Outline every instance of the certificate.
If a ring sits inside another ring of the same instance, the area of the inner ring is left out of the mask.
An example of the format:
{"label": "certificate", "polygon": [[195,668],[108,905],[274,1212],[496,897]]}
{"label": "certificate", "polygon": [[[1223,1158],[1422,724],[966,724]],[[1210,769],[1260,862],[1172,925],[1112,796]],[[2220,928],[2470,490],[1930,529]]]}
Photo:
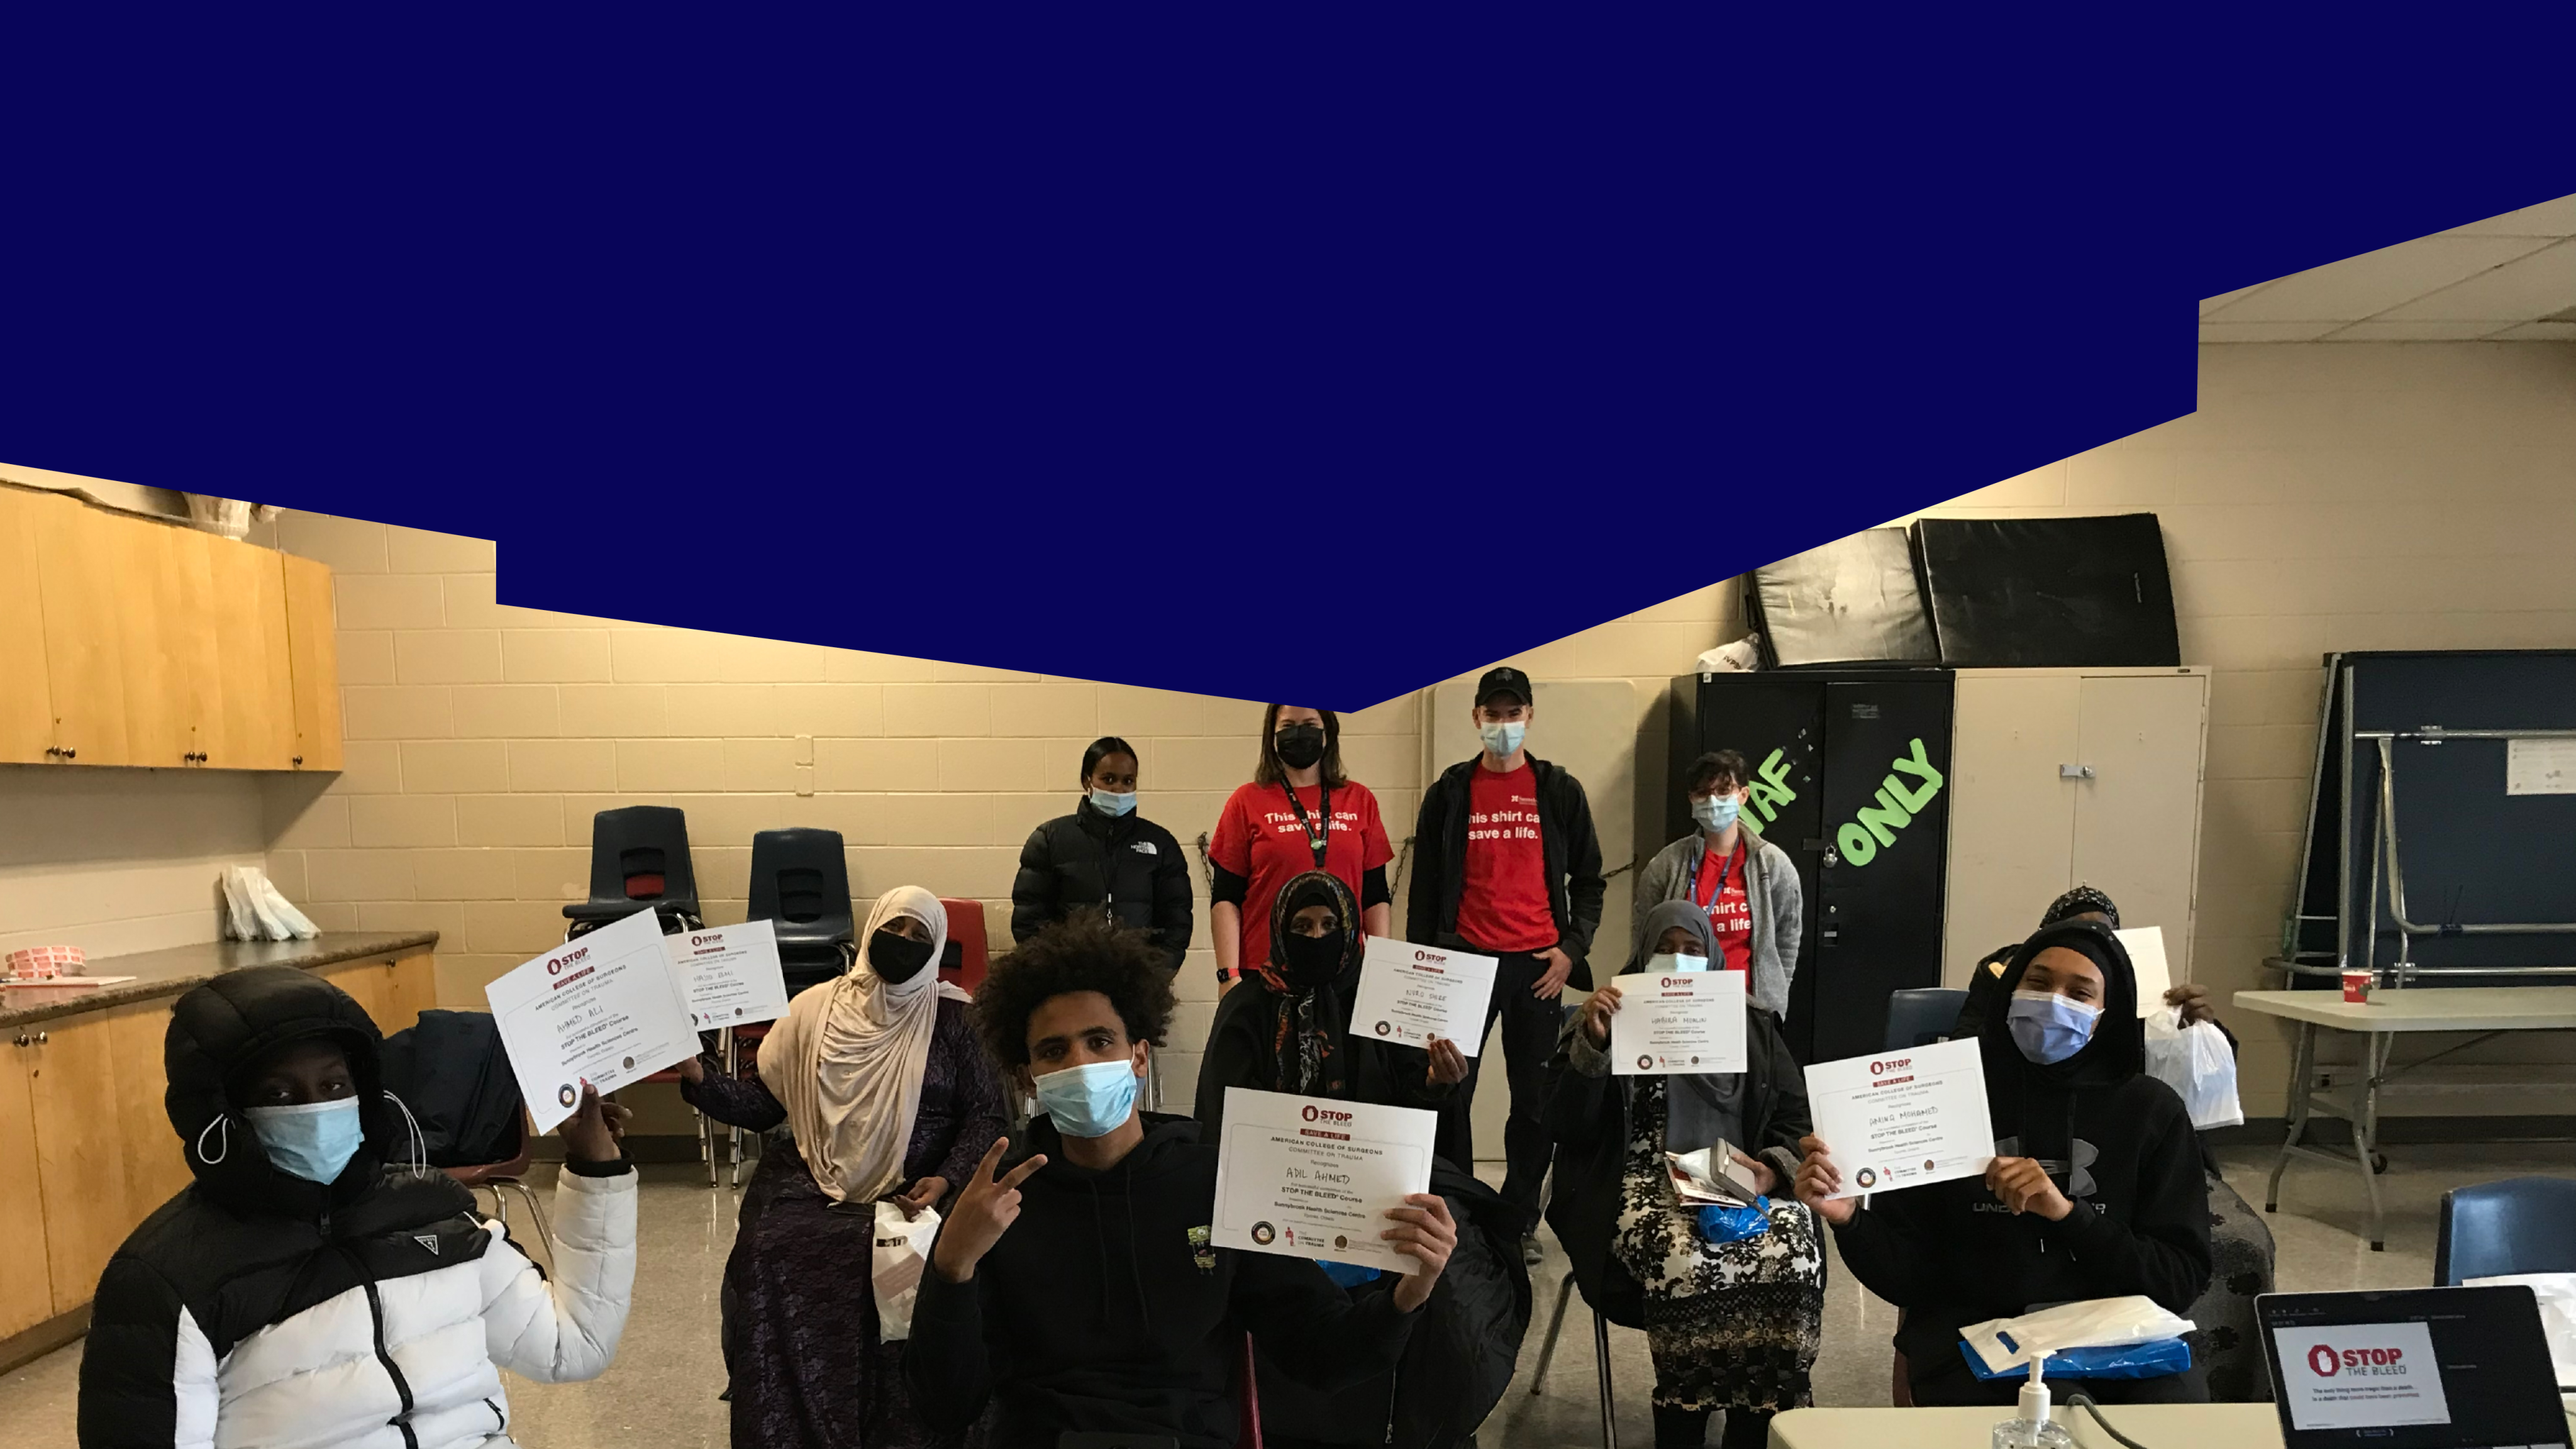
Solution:
{"label": "certificate", "polygon": [[657,912],[646,909],[566,943],[490,982],[485,991],[536,1131],[546,1132],[573,1114],[584,1082],[605,1094],[695,1054],[699,1045],[665,950]]}
{"label": "certificate", "polygon": [[1669,975],[1627,974],[1613,979],[1619,993],[1619,1009],[1610,1016],[1610,1055],[1614,1075],[1690,1074],[1745,1071],[1748,1061],[1745,1031],[1745,974],[1737,971],[1705,971]]}
{"label": "certificate", "polygon": [[1837,1198],[1982,1175],[1995,1154],[1978,1039],[1966,1038],[1873,1057],[1859,1057],[1807,1066],[1805,1076],[1815,1135],[1829,1147],[1829,1157],[1842,1174]]}
{"label": "certificate", "polygon": [[1421,1265],[1379,1237],[1397,1224],[1383,1215],[1409,1194],[1427,1192],[1437,1115],[1431,1111],[1328,1100],[1228,1086],[1215,1196],[1214,1244],[1238,1249],[1346,1263],[1410,1274]]}
{"label": "certificate", "polygon": [[2161,928],[2156,926],[2120,929],[2114,933],[2131,961],[2135,983],[2137,1015],[2142,1019],[2165,1009],[2164,995],[2172,983]]}
{"label": "certificate", "polygon": [[1437,1036],[1456,1044],[1467,1057],[1478,1055],[1497,964],[1495,958],[1417,946],[1400,940],[1372,937],[1365,941],[1362,971],[1351,1011],[1351,1031],[1408,1046],[1423,1047],[1428,1037]]}
{"label": "certificate", "polygon": [[693,1028],[707,1030],[778,1019],[787,1012],[788,999],[772,921],[759,920],[662,937]]}

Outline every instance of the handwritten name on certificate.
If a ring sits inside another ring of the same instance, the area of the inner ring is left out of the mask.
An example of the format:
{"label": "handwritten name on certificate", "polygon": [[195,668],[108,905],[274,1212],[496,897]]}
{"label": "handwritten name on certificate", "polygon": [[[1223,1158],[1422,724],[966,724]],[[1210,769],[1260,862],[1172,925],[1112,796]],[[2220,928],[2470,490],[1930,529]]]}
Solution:
{"label": "handwritten name on certificate", "polygon": [[736,925],[691,931],[662,938],[694,1028],[708,1030],[778,1019],[787,1012],[788,999],[772,921],[756,920]]}
{"label": "handwritten name on certificate", "polygon": [[699,1044],[673,975],[656,912],[647,909],[575,939],[504,974],[486,987],[487,997],[536,1130],[546,1132],[574,1113],[585,1081],[603,1095],[695,1054]]}
{"label": "handwritten name on certificate", "polygon": [[1412,1047],[1421,1048],[1435,1035],[1456,1044],[1465,1056],[1477,1056],[1497,965],[1496,958],[1413,945],[1399,940],[1372,937],[1365,940],[1362,972],[1351,1011],[1351,1031]]}
{"label": "handwritten name on certificate", "polygon": [[1812,1064],[1804,1070],[1814,1129],[1842,1176],[1838,1198],[1983,1175],[1993,1155],[1993,1140],[1978,1040],[1970,1038],[1879,1055]]}
{"label": "handwritten name on certificate", "polygon": [[1745,1032],[1745,972],[1709,971],[1666,975],[1624,974],[1611,981],[1619,992],[1619,1008],[1610,1018],[1611,1040],[1609,1051],[1614,1075],[1694,1074],[1744,1071],[1748,1062]]}
{"label": "handwritten name on certificate", "polygon": [[1393,1250],[1379,1235],[1396,1224],[1383,1215],[1410,1194],[1428,1191],[1436,1117],[1434,1112],[1228,1087],[1215,1197],[1214,1242],[1219,1246],[1366,1266],[1407,1274],[1419,1270],[1418,1260]]}

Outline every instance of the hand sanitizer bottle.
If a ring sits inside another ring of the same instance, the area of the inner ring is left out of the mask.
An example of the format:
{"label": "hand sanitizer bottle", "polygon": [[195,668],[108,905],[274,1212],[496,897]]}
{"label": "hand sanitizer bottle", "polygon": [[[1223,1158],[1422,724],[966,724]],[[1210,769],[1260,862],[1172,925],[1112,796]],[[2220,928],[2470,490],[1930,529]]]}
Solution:
{"label": "hand sanitizer bottle", "polygon": [[1991,1440],[1992,1449],[2078,1449],[2068,1429],[2050,1419],[2050,1392],[2042,1375],[2045,1356],[2043,1352],[2032,1359],[2030,1378],[2020,1391],[2017,1416],[1994,1425]]}

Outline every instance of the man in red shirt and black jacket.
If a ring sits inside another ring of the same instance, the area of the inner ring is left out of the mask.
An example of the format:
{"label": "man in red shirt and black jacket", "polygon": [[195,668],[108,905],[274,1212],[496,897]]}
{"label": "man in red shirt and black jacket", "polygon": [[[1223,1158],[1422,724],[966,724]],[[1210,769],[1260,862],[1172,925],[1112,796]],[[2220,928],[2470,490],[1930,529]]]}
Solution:
{"label": "man in red shirt and black jacket", "polygon": [[[1485,1031],[1502,1020],[1501,1046],[1512,1101],[1505,1131],[1506,1178],[1501,1194],[1535,1218],[1553,1144],[1542,1116],[1548,1067],[1561,1027],[1561,993],[1568,984],[1587,990],[1592,986],[1586,957],[1601,916],[1606,883],[1586,793],[1575,776],[1526,752],[1522,742],[1534,715],[1534,690],[1523,671],[1505,665],[1488,671],[1478,682],[1472,712],[1484,748],[1478,758],[1449,767],[1425,793],[1416,829],[1408,893],[1407,938],[1418,944],[1472,951],[1499,960]],[[1470,1058],[1468,1077],[1443,1115],[1438,1153],[1462,1165],[1474,1161],[1469,1116],[1482,1058]],[[1536,1262],[1534,1234],[1524,1241],[1524,1256]]]}

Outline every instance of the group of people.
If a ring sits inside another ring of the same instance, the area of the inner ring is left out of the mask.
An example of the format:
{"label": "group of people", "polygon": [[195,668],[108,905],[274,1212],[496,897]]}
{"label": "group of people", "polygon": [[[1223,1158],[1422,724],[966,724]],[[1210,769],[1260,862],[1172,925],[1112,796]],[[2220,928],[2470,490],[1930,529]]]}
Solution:
{"label": "group of people", "polygon": [[[1536,693],[1511,667],[1485,674],[1471,703],[1482,749],[1427,789],[1414,834],[1404,937],[1498,960],[1485,1031],[1497,1024],[1510,1101],[1500,1190],[1478,1181],[1469,1116],[1480,1060],[1448,1040],[1413,1049],[1349,1030],[1365,940],[1394,934],[1390,843],[1373,795],[1344,772],[1331,711],[1269,706],[1253,779],[1228,799],[1209,844],[1218,1001],[1189,1118],[1143,1110],[1142,1089],[1174,1016],[1173,980],[1195,935],[1189,872],[1173,834],[1138,815],[1138,752],[1113,736],[1086,751],[1077,809],[1031,835],[1014,885],[1014,944],[970,997],[938,977],[947,916],[930,891],[898,886],[875,901],[848,973],[798,994],[741,1075],[705,1055],[681,1065],[685,1098],[713,1119],[772,1133],[741,1205],[719,1329],[737,1445],[890,1446],[1237,1443],[1253,1403],[1267,1444],[1464,1444],[1505,1390],[1528,1322],[1541,1208],[1594,1309],[1648,1335],[1658,1445],[1762,1444],[1772,1415],[1812,1401],[1830,1231],[1853,1274],[1904,1314],[1895,1342],[1900,1402],[2009,1403],[2015,1386],[1976,1380],[1956,1348],[1959,1326],[2057,1301],[2139,1293],[2186,1312],[2212,1282],[2213,1171],[2172,1091],[2144,1074],[2133,973],[2097,896],[2058,903],[2035,935],[1981,966],[1958,1032],[1981,1042],[1998,1155],[1983,1179],[1848,1199],[1781,1029],[1805,914],[1795,867],[1744,815],[1750,771],[1733,751],[1701,756],[1682,780],[1696,827],[1643,867],[1621,972],[1592,980],[1605,877],[1581,782],[1528,750]],[[498,1368],[545,1380],[595,1375],[615,1352],[634,1275],[635,1179],[617,1144],[623,1110],[588,1097],[565,1128],[554,1274],[540,1274],[461,1190],[407,1153],[403,1111],[377,1082],[375,1030],[356,1004],[319,979],[281,967],[231,973],[181,998],[170,1029],[171,1113],[199,1182],[139,1229],[108,1268],[82,1373],[83,1443],[508,1445],[511,1419]],[[1228,1087],[1420,1108],[1438,1114],[1430,1189],[1387,1211],[1382,1237],[1416,1269],[1402,1274],[1214,1246],[1210,1223]],[[1605,1052],[1628,972],[1744,971],[1748,1062],[1743,1072],[1620,1077]],[[886,1333],[869,1279],[880,1208],[940,1218],[903,1337]],[[1727,1144],[1757,1203],[1724,1213],[1682,1203],[1665,1156]],[[2102,1400],[2204,1396],[2192,1375],[2094,1386]]]}

